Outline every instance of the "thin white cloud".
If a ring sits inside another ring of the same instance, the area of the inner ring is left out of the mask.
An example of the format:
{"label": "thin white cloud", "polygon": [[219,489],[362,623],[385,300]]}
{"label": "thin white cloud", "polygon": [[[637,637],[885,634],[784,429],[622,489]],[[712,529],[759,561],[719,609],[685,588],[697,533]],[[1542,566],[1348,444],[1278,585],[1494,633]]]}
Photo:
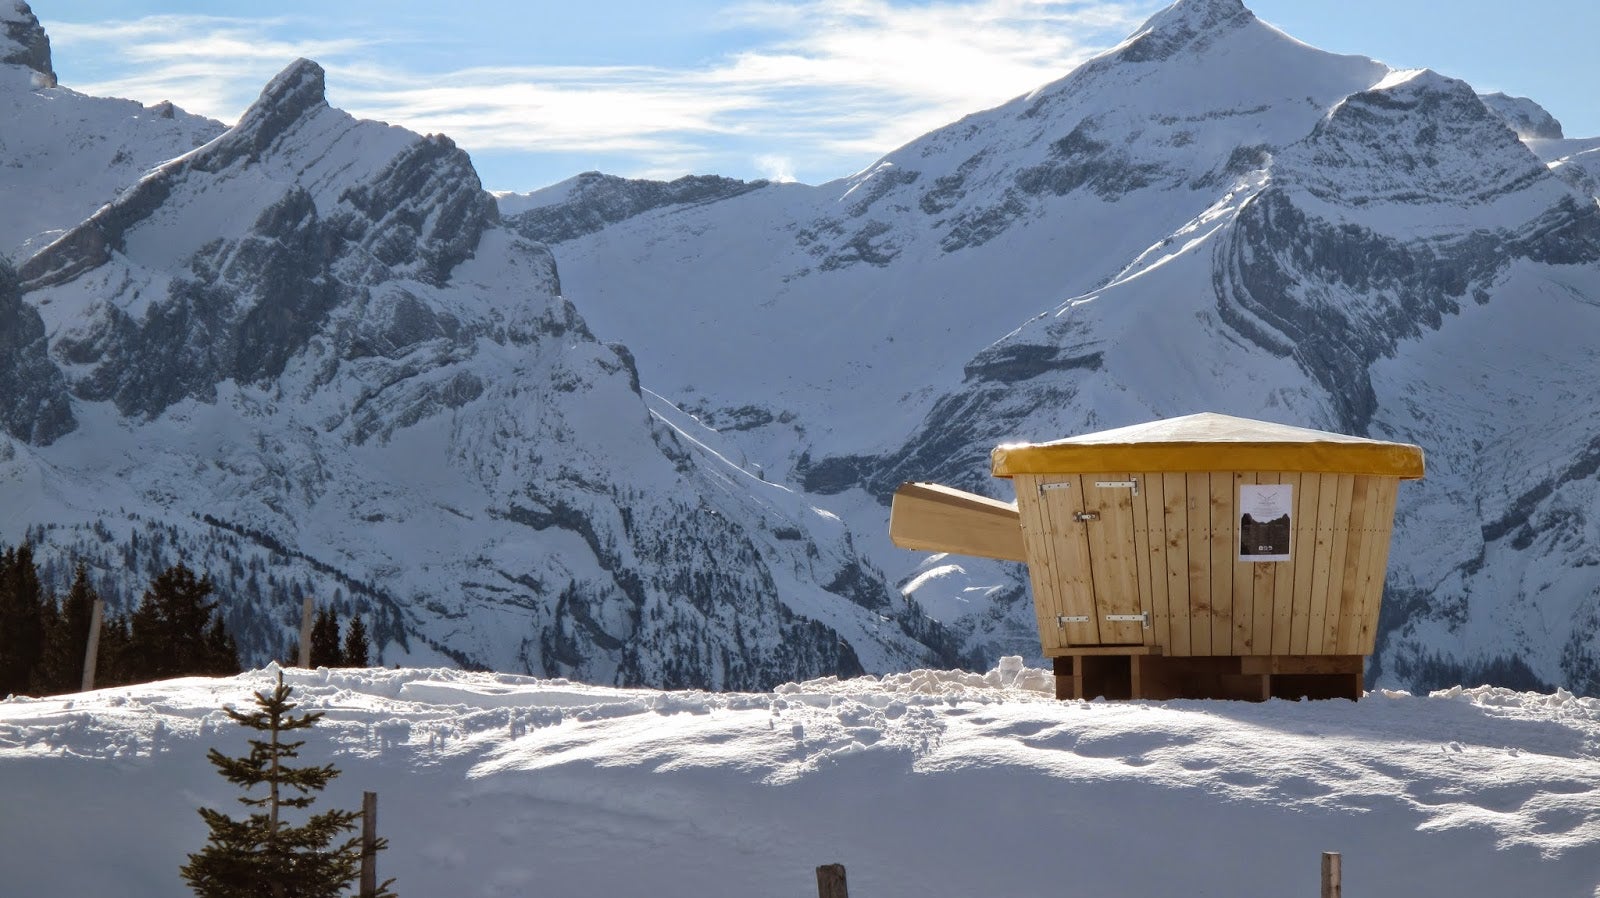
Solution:
{"label": "thin white cloud", "polygon": [[[295,58],[353,58],[378,51],[380,41],[348,38],[326,39],[288,37],[284,35],[309,28],[311,23],[281,18],[243,18],[197,15],[160,15],[125,21],[81,22],[47,21],[57,69],[69,86],[88,94],[125,97],[150,102],[169,100],[189,111],[228,122],[236,120],[270,78]],[[101,77],[73,78],[73,60],[95,60]]]}
{"label": "thin white cloud", "polygon": [[764,178],[775,182],[784,183],[796,181],[794,163],[789,157],[777,154],[763,154],[756,158],[755,163]]}
{"label": "thin white cloud", "polygon": [[710,161],[737,157],[745,168],[792,178],[798,170],[836,176],[937,126],[1052,81],[1129,32],[1154,4],[1151,0],[976,0],[913,4],[874,0],[760,0],[730,7],[722,18],[731,34],[760,35],[754,43],[689,67],[591,66],[471,67],[440,74],[401,69],[405,56],[386,44],[409,39],[403,32],[361,39],[316,37],[316,21],[164,15],[123,22],[47,24],[60,56],[93,52],[118,74],[70,85],[85,92],[172,101],[187,109],[227,121],[235,120],[269,78],[295,57],[315,58],[329,70],[330,101],[353,113],[422,131],[447,133],[465,148],[637,156],[634,171],[661,171],[673,161]]}

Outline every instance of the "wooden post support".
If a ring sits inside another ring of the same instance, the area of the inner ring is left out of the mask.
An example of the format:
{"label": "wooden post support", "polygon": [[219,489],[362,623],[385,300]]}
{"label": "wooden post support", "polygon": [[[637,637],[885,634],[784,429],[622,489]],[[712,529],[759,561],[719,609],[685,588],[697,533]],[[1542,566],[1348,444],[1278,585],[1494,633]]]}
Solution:
{"label": "wooden post support", "polygon": [[841,864],[829,864],[816,867],[818,891],[818,898],[848,898],[848,894],[845,867]]}
{"label": "wooden post support", "polygon": [[1337,852],[1323,852],[1321,866],[1321,898],[1341,898],[1342,888],[1341,854]]}
{"label": "wooden post support", "polygon": [[377,806],[377,794],[373,792],[363,792],[362,828],[362,847],[360,881],[360,898],[373,898],[377,895],[376,854],[377,832],[376,826]]}
{"label": "wooden post support", "polygon": [[104,601],[97,598],[92,607],[90,626],[84,662],[80,691],[86,692],[94,689],[100,633],[102,626]]}
{"label": "wooden post support", "polygon": [[298,667],[307,669],[311,667],[310,661],[311,653],[311,636],[313,625],[314,599],[308,595],[304,600],[302,621],[300,635]]}

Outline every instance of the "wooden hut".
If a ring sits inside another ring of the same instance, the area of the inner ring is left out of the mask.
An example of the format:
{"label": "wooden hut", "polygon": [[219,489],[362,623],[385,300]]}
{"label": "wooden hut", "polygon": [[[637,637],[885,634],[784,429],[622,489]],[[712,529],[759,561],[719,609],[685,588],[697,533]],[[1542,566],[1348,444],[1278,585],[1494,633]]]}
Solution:
{"label": "wooden hut", "polygon": [[1364,662],[1374,646],[1399,481],[1424,475],[1421,448],[1214,414],[1198,414],[1043,443],[1000,446],[992,454],[993,475],[1014,480],[1016,506],[932,484],[906,484],[895,494],[890,537],[902,547],[1027,561],[1044,656],[1054,659],[1058,695],[1065,698],[1360,697]]}

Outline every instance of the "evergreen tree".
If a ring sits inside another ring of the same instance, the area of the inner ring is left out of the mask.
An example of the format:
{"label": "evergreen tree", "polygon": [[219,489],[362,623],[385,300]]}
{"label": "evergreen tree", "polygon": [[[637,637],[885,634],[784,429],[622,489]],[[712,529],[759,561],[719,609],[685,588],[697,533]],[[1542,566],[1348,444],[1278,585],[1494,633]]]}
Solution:
{"label": "evergreen tree", "polygon": [[[296,758],[304,741],[281,742],[281,733],[312,727],[323,715],[320,711],[293,716],[292,688],[284,684],[280,671],[275,690],[255,693],[256,712],[242,713],[225,706],[224,711],[240,725],[269,736],[264,739],[250,739],[250,754],[235,759],[212,749],[207,757],[225,779],[248,791],[265,784],[268,794],[259,797],[241,796],[238,801],[258,810],[242,821],[206,807],[198,810],[211,831],[206,845],[180,868],[181,875],[199,898],[335,898],[360,875],[361,838],[354,835],[335,845],[333,840],[354,829],[361,813],[333,809],[311,815],[302,826],[291,826],[281,817],[284,809],[305,809],[339,772],[334,766],[292,767],[283,762]],[[389,880],[377,889],[380,896],[393,898]],[[386,841],[379,839],[378,849],[386,847]]]}
{"label": "evergreen tree", "polygon": [[310,666],[314,668],[321,667],[340,667],[342,663],[337,612],[331,609],[319,609],[314,619],[311,635]]}
{"label": "evergreen tree", "polygon": [[74,692],[80,689],[94,605],[99,598],[90,583],[86,565],[81,561],[75,566],[74,579],[57,615],[46,631],[46,642],[36,682],[42,694],[48,695]]}
{"label": "evergreen tree", "polygon": [[343,666],[350,667],[367,667],[369,663],[369,643],[364,624],[360,616],[356,615],[351,620],[348,626],[343,646],[342,659]]}
{"label": "evergreen tree", "polygon": [[206,675],[223,676],[239,673],[242,667],[238,659],[238,651],[236,641],[226,628],[221,613],[213,614],[211,622],[206,630],[199,668],[194,672]]}
{"label": "evergreen tree", "polygon": [[43,653],[45,600],[34,562],[31,545],[25,544],[17,548],[0,552],[0,696],[28,693],[35,672]]}
{"label": "evergreen tree", "polygon": [[52,643],[60,628],[61,618],[55,596],[45,595],[41,589],[38,610],[38,631],[40,635],[33,667],[29,673],[30,694],[37,696],[49,695],[71,690],[57,689],[51,672],[47,670],[52,660]]}
{"label": "evergreen tree", "polygon": [[129,658],[132,654],[130,622],[125,614],[109,615],[104,622],[97,657],[96,686],[102,688],[131,684],[136,681],[129,673]]}
{"label": "evergreen tree", "polygon": [[198,577],[180,562],[156,576],[131,617],[130,638],[125,659],[125,672],[134,683],[197,674],[209,675],[238,673],[240,669],[236,653],[219,619],[212,622],[217,603],[206,601],[214,589],[208,576]]}

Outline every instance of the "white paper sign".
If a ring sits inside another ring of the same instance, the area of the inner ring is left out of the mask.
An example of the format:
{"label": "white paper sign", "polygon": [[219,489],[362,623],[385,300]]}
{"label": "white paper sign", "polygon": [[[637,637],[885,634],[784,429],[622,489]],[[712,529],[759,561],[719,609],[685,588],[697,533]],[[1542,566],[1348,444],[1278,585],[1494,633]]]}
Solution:
{"label": "white paper sign", "polygon": [[1289,561],[1293,530],[1292,520],[1293,484],[1241,484],[1239,489],[1240,535],[1239,562],[1270,562]]}

